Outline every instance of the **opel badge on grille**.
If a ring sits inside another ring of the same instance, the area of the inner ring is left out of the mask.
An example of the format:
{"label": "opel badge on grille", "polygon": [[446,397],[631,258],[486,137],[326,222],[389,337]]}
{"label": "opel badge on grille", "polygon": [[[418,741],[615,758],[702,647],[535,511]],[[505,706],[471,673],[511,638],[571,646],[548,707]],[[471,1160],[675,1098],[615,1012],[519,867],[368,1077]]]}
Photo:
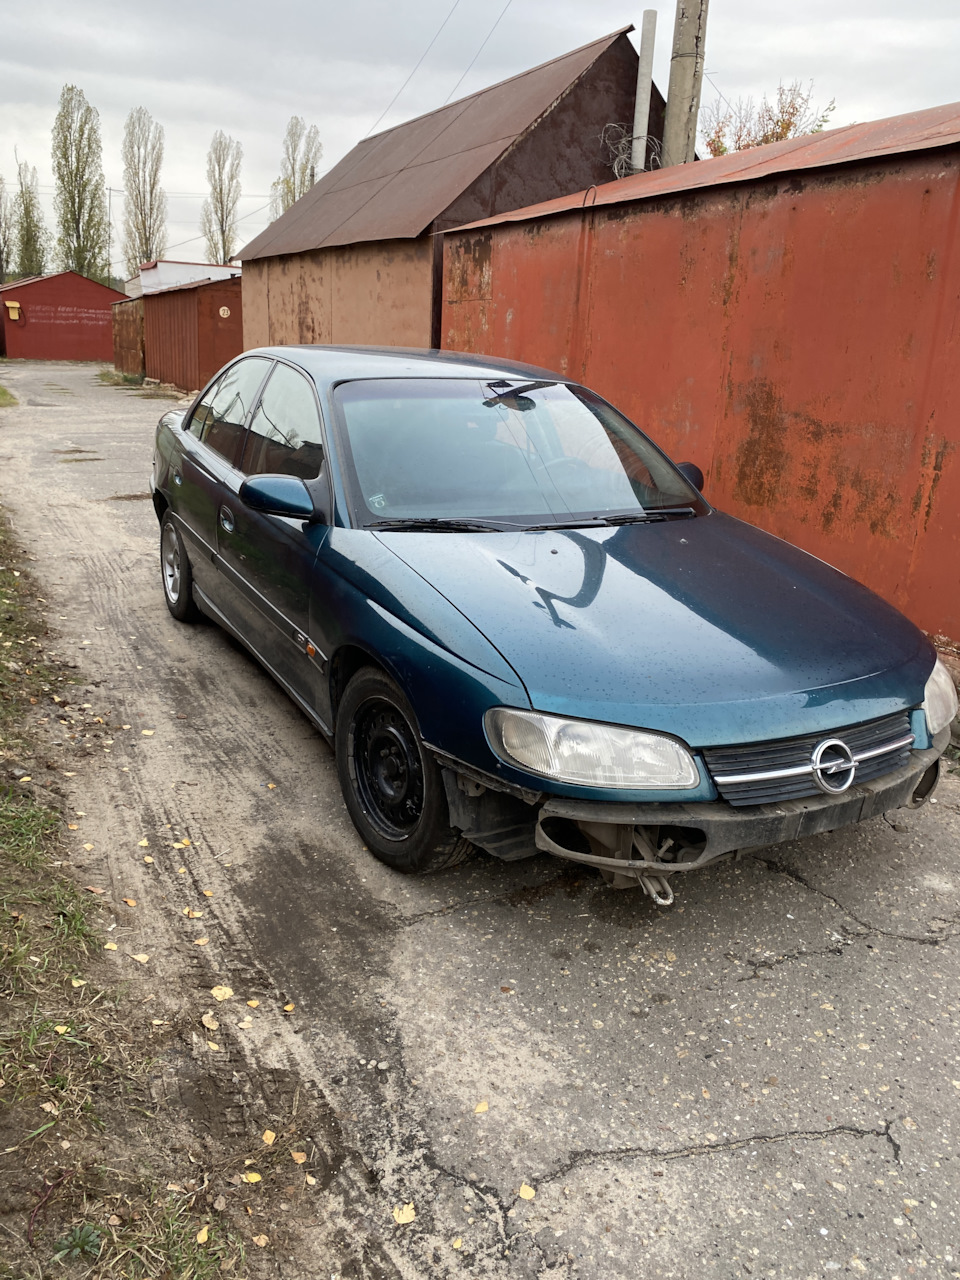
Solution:
{"label": "opel badge on grille", "polygon": [[853,782],[857,767],[857,762],[849,748],[843,741],[836,739],[827,739],[819,743],[812,752],[811,763],[813,777],[819,789],[826,794],[838,794],[847,790]]}

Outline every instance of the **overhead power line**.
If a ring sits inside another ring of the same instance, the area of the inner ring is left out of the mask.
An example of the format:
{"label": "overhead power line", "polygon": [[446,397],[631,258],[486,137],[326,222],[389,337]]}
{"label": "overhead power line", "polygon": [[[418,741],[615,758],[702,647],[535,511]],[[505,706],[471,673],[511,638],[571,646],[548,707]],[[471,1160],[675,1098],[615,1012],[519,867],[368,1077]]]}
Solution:
{"label": "overhead power line", "polygon": [[460,0],[454,0],[454,3],[416,64],[388,105],[364,136],[364,138],[370,136],[392,108],[411,81],[433,47],[444,29],[460,4]]}
{"label": "overhead power line", "polygon": [[450,101],[476,62],[485,47],[493,35],[510,6],[513,0],[507,0],[507,2],[469,64],[444,101],[444,106]]}

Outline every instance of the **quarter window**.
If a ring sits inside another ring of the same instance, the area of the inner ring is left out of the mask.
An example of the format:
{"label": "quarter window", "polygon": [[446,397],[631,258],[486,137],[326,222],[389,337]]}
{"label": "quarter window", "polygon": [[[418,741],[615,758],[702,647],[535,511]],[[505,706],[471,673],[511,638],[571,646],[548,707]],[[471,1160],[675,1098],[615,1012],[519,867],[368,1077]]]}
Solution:
{"label": "quarter window", "polygon": [[270,378],[250,426],[244,458],[243,470],[249,474],[282,474],[311,480],[319,475],[323,456],[320,417],[313,389],[305,377],[287,365],[278,363]]}
{"label": "quarter window", "polygon": [[[197,434],[203,443],[226,459],[233,467],[238,467],[242,450],[245,423],[270,363],[262,357],[250,357],[231,366],[218,383]],[[194,432],[194,425],[203,409],[202,401],[191,422],[190,430]]]}

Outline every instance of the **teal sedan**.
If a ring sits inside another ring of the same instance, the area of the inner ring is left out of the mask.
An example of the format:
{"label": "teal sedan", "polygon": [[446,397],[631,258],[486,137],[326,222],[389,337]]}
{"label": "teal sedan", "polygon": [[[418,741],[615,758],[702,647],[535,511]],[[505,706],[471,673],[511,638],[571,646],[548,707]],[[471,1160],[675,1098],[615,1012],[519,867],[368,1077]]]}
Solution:
{"label": "teal sedan", "polygon": [[673,901],[673,878],[736,851],[842,827],[930,797],[957,707],[955,688],[926,637],[889,604],[816,558],[711,507],[695,464],[676,464],[604,399],[556,373],[505,361],[452,353],[345,347],[282,347],[247,352],[220,372],[186,412],[165,413],[157,431],[151,490],[160,528],[161,577],[168,609],[182,623],[206,614],[246,645],[333,746],[347,810],[370,851],[397,871],[424,872],[451,865],[476,847],[510,861],[543,851],[596,868],[615,887],[640,886],[660,905]]}

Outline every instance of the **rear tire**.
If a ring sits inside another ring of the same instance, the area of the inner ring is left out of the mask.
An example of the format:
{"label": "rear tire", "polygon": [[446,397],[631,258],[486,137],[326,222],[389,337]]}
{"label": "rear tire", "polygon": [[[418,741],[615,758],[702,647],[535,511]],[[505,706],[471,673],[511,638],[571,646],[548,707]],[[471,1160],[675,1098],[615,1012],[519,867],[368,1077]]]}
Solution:
{"label": "rear tire", "polygon": [[449,826],[449,812],[439,767],[423,746],[413,709],[396,683],[380,670],[368,666],[355,674],[346,687],[338,711],[335,738],[336,760],[342,793],[352,821],[369,849],[381,862],[402,873],[419,874],[438,871],[463,861],[474,847]]}
{"label": "rear tire", "polygon": [[181,536],[175,524],[171,513],[167,510],[162,518],[160,543],[161,573],[165,600],[169,611],[176,620],[186,623],[195,622],[200,616],[192,596],[192,571]]}

